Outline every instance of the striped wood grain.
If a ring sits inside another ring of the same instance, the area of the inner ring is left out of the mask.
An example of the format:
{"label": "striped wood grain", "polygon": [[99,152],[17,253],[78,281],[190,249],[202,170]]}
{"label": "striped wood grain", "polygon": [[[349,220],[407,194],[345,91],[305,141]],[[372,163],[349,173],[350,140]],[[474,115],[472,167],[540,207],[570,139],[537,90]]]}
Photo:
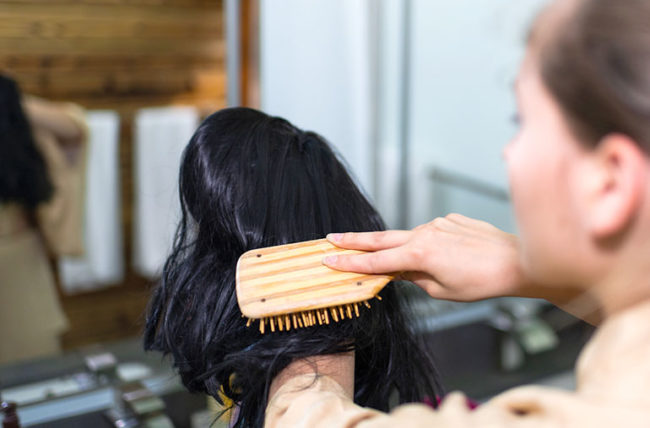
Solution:
{"label": "striped wood grain", "polygon": [[[358,254],[363,252],[354,250],[346,250],[336,247],[324,239],[253,250],[245,253],[239,259],[236,272],[236,289],[239,305],[243,315],[255,319],[302,312],[307,312],[322,308],[343,307],[343,314],[355,311],[356,306],[348,305],[372,299],[393,277],[389,275],[371,275],[337,271],[322,265],[322,259],[327,255]],[[312,315],[318,320],[326,312],[320,311]]]}

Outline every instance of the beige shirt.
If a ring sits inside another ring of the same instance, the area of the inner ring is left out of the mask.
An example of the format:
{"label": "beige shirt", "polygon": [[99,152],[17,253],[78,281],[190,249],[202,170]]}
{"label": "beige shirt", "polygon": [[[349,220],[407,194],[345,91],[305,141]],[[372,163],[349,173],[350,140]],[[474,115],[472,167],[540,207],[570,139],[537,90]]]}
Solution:
{"label": "beige shirt", "polygon": [[602,325],[580,355],[577,366],[577,390],[569,392],[545,387],[529,386],[516,388],[497,396],[473,411],[468,410],[465,397],[459,393],[449,395],[437,411],[421,404],[411,404],[398,407],[389,414],[357,406],[344,393],[340,385],[328,377],[299,376],[284,384],[270,400],[266,412],[266,428],[291,427],[327,428],[346,427],[368,428],[389,427],[479,427],[483,428],[500,427],[526,428],[551,427],[626,427],[650,427],[650,302],[644,302],[609,319]]}
{"label": "beige shirt", "polygon": [[76,106],[61,104],[62,111],[75,121],[84,132],[76,147],[74,157],[69,157],[54,134],[43,129],[33,128],[34,139],[45,160],[54,191],[50,200],[36,209],[37,229],[30,225],[23,207],[14,203],[0,204],[0,364],[22,359],[54,354],[60,350],[59,335],[67,329],[68,322],[58,300],[53,274],[48,257],[48,253],[55,256],[66,255],[78,255],[82,253],[83,197],[87,144],[87,132],[83,112]]}

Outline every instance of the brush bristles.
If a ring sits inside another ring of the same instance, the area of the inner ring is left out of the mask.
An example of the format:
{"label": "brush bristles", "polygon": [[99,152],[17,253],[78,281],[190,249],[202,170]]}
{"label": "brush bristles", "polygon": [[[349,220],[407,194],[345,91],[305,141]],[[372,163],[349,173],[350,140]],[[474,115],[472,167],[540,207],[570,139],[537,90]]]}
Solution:
{"label": "brush bristles", "polygon": [[[368,301],[354,303],[341,305],[333,307],[318,309],[268,317],[259,319],[259,330],[263,335],[269,327],[271,332],[280,331],[288,331],[291,329],[304,328],[319,325],[330,324],[330,318],[334,322],[338,322],[347,318],[352,319],[360,317],[360,312],[359,308],[362,303],[368,308],[372,307]],[[250,318],[246,322],[246,327],[250,326],[254,319]],[[380,300],[380,296],[375,296]]]}

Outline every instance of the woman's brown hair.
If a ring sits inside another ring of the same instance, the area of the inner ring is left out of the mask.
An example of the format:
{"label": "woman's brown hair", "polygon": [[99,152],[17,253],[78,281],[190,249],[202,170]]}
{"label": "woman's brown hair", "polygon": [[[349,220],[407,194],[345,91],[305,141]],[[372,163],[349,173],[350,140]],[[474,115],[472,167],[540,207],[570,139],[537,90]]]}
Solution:
{"label": "woman's brown hair", "polygon": [[553,31],[539,47],[540,71],[543,82],[568,116],[571,128],[578,137],[590,146],[594,146],[605,136],[612,133],[622,133],[634,139],[646,152],[650,154],[650,0],[577,0],[564,21],[542,29],[543,19],[538,20],[533,32]]}

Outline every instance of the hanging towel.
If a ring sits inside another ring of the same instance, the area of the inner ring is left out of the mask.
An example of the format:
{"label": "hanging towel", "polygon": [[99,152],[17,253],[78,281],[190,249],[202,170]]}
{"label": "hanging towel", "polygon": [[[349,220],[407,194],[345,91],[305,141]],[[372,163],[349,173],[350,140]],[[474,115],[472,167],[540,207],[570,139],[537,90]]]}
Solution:
{"label": "hanging towel", "polygon": [[63,289],[70,294],[78,292],[99,289],[122,282],[124,274],[124,264],[121,217],[119,166],[119,129],[120,123],[118,113],[111,111],[89,111],[86,116],[90,134],[86,180],[84,228],[84,244],[85,254],[81,257],[62,257],[59,261],[59,274]]}
{"label": "hanging towel", "polygon": [[142,108],[135,117],[134,202],[133,264],[136,272],[150,279],[157,278],[172,246],[174,233],[180,217],[180,207],[178,193],[178,177],[182,152],[200,122],[198,112],[193,107]]}

